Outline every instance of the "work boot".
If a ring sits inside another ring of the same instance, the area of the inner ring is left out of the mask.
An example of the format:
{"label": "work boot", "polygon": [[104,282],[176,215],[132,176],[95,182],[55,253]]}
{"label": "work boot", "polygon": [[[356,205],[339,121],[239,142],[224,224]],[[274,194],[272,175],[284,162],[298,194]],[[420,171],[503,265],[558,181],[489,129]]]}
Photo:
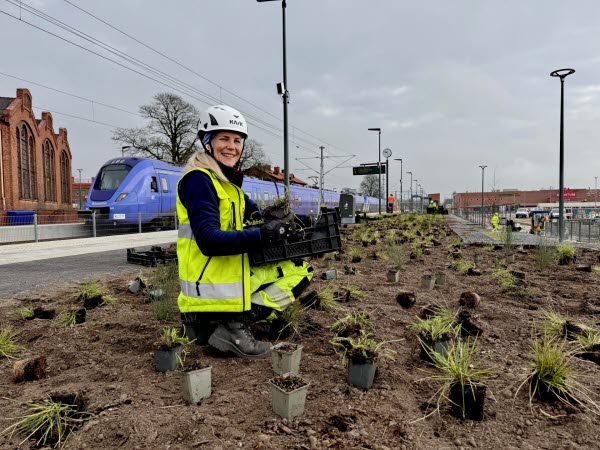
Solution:
{"label": "work boot", "polygon": [[267,357],[270,353],[271,343],[259,341],[255,339],[247,325],[241,322],[227,322],[220,323],[209,339],[208,342],[211,346],[223,352],[232,353],[240,357],[247,358],[258,358]]}

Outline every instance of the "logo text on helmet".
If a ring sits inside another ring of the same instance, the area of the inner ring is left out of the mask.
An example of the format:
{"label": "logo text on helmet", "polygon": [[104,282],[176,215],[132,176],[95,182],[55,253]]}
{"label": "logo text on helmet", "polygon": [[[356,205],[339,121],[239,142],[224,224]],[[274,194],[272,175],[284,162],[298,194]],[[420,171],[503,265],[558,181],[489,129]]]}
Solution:
{"label": "logo text on helmet", "polygon": [[244,126],[243,122],[231,119],[230,122],[231,125]]}

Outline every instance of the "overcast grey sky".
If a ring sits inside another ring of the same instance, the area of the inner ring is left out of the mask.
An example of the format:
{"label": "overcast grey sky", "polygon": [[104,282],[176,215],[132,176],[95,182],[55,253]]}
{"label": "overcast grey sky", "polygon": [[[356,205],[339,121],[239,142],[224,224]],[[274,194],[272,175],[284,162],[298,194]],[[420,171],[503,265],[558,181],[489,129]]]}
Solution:
{"label": "overcast grey sky", "polygon": [[[573,188],[594,187],[594,176],[600,176],[599,140],[600,131],[600,3],[596,0],[569,2],[552,0],[522,1],[439,0],[412,2],[388,0],[287,0],[288,83],[291,94],[290,125],[291,152],[292,172],[305,179],[313,174],[293,158],[317,157],[319,145],[325,145],[327,155],[356,154],[353,165],[377,161],[377,136],[368,127],[382,127],[382,148],[390,147],[394,158],[404,158],[404,171],[412,171],[427,192],[480,191],[482,163],[486,165],[486,190],[491,189],[495,172],[495,188],[539,189],[558,186],[560,81],[548,75],[552,70],[571,66],[578,71],[566,80],[565,186]],[[241,110],[249,118],[251,136],[262,142],[274,165],[283,165],[282,106],[274,85],[282,79],[281,2],[258,3],[253,0],[104,0],[69,0],[257,106],[247,103],[152,52],[62,0],[22,0],[33,7],[175,77]],[[133,112],[156,93],[170,89],[0,13],[0,28],[3,38],[0,71]],[[73,156],[73,172],[82,167],[84,179],[93,176],[105,161],[120,154],[120,147],[110,140],[111,127],[63,116],[58,111],[126,128],[143,124],[137,116],[123,113],[0,75],[0,96],[14,96],[16,87],[27,87],[32,91],[34,105],[53,112],[55,127],[67,127]],[[5,1],[0,0],[1,10],[106,55],[104,51]],[[358,187],[360,180],[348,167],[332,170],[326,177],[327,187]],[[390,189],[399,190],[400,163],[392,162]],[[341,159],[327,159],[326,171],[340,163]],[[208,104],[184,95],[201,110]],[[318,159],[303,161],[318,169]],[[407,190],[409,176],[405,174],[404,186]]]}

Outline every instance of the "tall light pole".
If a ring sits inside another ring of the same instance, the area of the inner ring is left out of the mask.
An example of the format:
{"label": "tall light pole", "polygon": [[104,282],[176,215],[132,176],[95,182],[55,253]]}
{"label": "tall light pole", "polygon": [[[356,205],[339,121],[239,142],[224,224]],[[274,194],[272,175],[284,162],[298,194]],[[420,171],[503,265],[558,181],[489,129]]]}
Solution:
{"label": "tall light pole", "polygon": [[378,185],[379,207],[379,214],[383,213],[382,212],[381,186],[381,128],[368,128],[368,131],[374,131],[378,132],[379,139],[378,150],[378,159],[379,179]]}
{"label": "tall light pole", "polygon": [[484,171],[487,166],[485,165],[481,165],[479,166],[482,170],[482,181],[481,202],[481,222],[482,228],[485,228],[484,209]]}
{"label": "tall light pole", "polygon": [[402,184],[403,180],[402,179],[403,177],[402,172],[403,174],[402,165],[402,158],[396,158],[394,159],[400,161],[401,165],[400,187],[400,201],[399,205],[400,205],[399,209],[399,213],[402,214],[402,195],[403,197]]}
{"label": "tall light pole", "polygon": [[390,176],[389,163],[389,159],[392,155],[392,153],[391,149],[387,148],[386,147],[383,151],[383,155],[385,156],[386,160],[386,204],[389,208],[389,203],[387,199],[387,197],[388,199],[390,194],[389,189],[389,180]]}
{"label": "tall light pole", "polygon": [[[283,103],[284,153],[284,184],[286,188],[289,188],[289,176],[290,172],[289,159],[288,121],[288,115],[289,93],[287,82],[287,63],[286,40],[286,0],[281,0],[282,6],[282,25],[283,55],[283,81],[282,85],[278,86],[278,91],[282,97]],[[279,0],[256,0],[258,2],[281,1]]]}
{"label": "tall light pole", "polygon": [[595,216],[596,216],[598,212],[597,211],[597,181],[598,177],[596,175],[595,178],[595,200],[594,204],[595,212],[596,213]]}
{"label": "tall light pole", "polygon": [[575,73],[575,69],[568,68],[566,69],[561,69],[551,72],[551,77],[560,77],[561,87],[560,126],[560,136],[559,181],[559,241],[562,242],[564,237],[564,160],[564,79],[569,75]]}
{"label": "tall light pole", "polygon": [[124,152],[125,150],[130,148],[134,148],[134,146],[130,145],[125,145],[127,146],[122,146],[121,150],[122,152],[122,157],[124,157]]}
{"label": "tall light pole", "polygon": [[[418,180],[416,179],[414,180],[415,186],[415,195],[418,195]],[[415,211],[417,209],[416,205],[415,203],[414,207]]]}
{"label": "tall light pole", "polygon": [[407,171],[407,175],[408,173],[410,176],[410,198],[409,207],[411,211],[409,212],[412,212],[412,193],[412,171]]}
{"label": "tall light pole", "polygon": [[82,180],[82,170],[84,169],[77,169],[79,173],[79,210],[83,209],[82,208],[82,191],[81,193],[82,186],[81,188]]}

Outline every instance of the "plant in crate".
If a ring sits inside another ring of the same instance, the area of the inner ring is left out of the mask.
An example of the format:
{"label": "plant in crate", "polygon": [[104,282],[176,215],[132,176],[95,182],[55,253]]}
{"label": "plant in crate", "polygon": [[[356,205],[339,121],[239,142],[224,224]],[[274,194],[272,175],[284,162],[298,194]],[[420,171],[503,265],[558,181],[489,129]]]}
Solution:
{"label": "plant in crate", "polygon": [[156,371],[161,372],[174,371],[179,367],[183,367],[188,346],[192,343],[187,337],[180,336],[178,328],[173,327],[164,327],[160,339],[154,345],[154,359]]}
{"label": "plant in crate", "polygon": [[383,359],[387,359],[394,360],[395,351],[388,347],[391,343],[400,341],[401,340],[383,341],[379,342],[372,338],[372,334],[360,329],[360,335],[357,337],[334,337],[330,342],[340,357],[343,363],[347,364],[347,379],[349,384],[362,389],[367,390],[372,386],[377,367],[377,362]]}
{"label": "plant in crate", "polygon": [[479,421],[483,419],[484,402],[487,389],[486,383],[492,373],[490,369],[482,367],[481,358],[477,358],[479,351],[476,340],[454,341],[444,353],[437,352],[432,347],[424,346],[432,363],[441,372],[431,375],[430,379],[441,381],[442,385],[435,394],[433,398],[437,398],[437,407],[435,411],[439,411],[440,403],[446,399],[450,404],[450,411],[453,416]]}

